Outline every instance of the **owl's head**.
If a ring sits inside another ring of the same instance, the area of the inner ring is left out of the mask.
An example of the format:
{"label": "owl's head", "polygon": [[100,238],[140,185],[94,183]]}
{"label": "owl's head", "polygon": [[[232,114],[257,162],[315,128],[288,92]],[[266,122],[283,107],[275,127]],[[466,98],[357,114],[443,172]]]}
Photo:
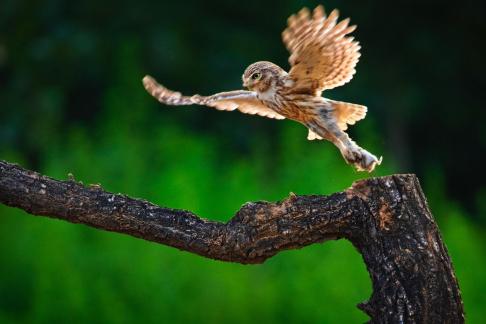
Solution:
{"label": "owl's head", "polygon": [[250,90],[259,92],[263,92],[267,91],[270,87],[275,86],[277,80],[281,77],[287,74],[283,69],[276,65],[270,62],[265,61],[261,61],[252,64],[247,67],[242,77],[243,82],[243,86],[248,88]]}

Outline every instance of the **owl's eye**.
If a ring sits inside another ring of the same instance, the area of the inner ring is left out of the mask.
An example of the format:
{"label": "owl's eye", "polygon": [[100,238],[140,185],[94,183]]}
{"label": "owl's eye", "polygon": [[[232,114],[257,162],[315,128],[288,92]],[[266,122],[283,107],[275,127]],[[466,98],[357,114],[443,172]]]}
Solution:
{"label": "owl's eye", "polygon": [[261,73],[255,72],[257,73],[253,73],[251,76],[252,81],[253,80],[257,80],[261,78]]}

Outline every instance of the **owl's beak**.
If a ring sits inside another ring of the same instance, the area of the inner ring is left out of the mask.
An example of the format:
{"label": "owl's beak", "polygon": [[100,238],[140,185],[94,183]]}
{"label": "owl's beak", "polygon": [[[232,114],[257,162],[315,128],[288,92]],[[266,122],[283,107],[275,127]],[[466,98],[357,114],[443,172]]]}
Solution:
{"label": "owl's beak", "polygon": [[253,86],[254,85],[250,82],[248,81],[250,80],[245,80],[243,83],[243,87],[247,88],[248,90],[252,90]]}

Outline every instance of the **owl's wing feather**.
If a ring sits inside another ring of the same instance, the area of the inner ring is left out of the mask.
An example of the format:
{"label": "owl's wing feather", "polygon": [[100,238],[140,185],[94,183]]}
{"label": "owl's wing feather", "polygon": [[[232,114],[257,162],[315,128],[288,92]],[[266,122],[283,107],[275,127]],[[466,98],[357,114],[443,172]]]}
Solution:
{"label": "owl's wing feather", "polygon": [[291,16],[288,20],[288,25],[282,34],[283,41],[290,53],[289,62],[291,66],[289,73],[290,77],[294,79],[296,89],[318,95],[322,91],[340,86],[350,81],[355,73],[355,68],[360,56],[360,44],[347,35],[355,30],[356,26],[348,26],[349,18],[337,23],[339,14],[337,10],[333,10],[327,18],[322,6],[318,6],[314,10],[312,15],[306,7],[297,14]]}
{"label": "owl's wing feather", "polygon": [[257,115],[277,119],[284,119],[286,118],[266,106],[258,99],[255,92],[242,90],[238,90],[218,93],[210,96],[202,96],[198,95],[188,96],[184,96],[178,92],[172,91],[159,84],[150,76],[145,76],[143,79],[143,83],[146,90],[161,103],[168,105],[191,105],[195,104],[200,105],[204,105],[215,108],[219,110],[224,110],[229,111],[238,110],[247,114]]}

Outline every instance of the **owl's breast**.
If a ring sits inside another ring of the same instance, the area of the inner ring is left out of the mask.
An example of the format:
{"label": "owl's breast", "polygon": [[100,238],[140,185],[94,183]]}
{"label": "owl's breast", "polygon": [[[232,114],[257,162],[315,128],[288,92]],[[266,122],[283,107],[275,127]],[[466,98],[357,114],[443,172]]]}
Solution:
{"label": "owl's breast", "polygon": [[261,101],[266,102],[273,102],[276,100],[277,92],[275,88],[273,87],[269,87],[268,90],[267,90],[263,92],[259,92],[258,91],[257,96]]}
{"label": "owl's breast", "polygon": [[284,98],[275,88],[271,87],[266,91],[264,92],[258,92],[257,94],[257,98],[263,102],[266,106],[282,115],[287,118],[289,118],[289,117],[285,115],[283,110],[282,109],[282,108],[284,104]]}
{"label": "owl's breast", "polygon": [[265,96],[259,97],[265,105],[288,119],[294,120],[305,124],[310,121],[315,119],[319,109],[318,108],[322,105],[321,100],[312,96],[295,96],[278,93],[280,92],[276,92],[271,96]]}

